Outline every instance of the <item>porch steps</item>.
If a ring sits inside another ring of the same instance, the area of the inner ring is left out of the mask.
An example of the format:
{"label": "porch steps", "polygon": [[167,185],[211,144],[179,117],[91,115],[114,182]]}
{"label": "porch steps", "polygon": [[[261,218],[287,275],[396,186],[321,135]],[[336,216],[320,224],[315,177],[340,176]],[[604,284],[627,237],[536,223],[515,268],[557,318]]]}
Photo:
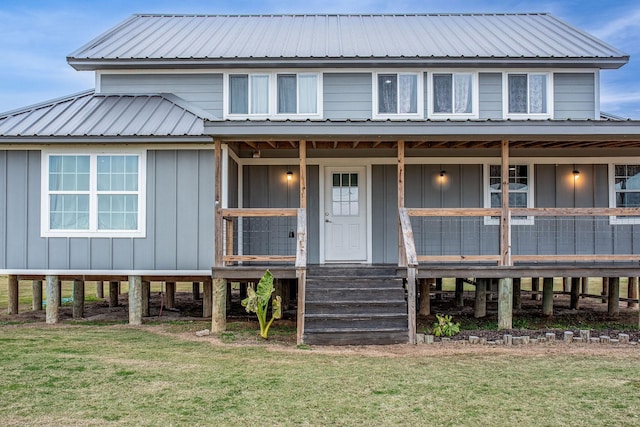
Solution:
{"label": "porch steps", "polygon": [[362,345],[406,343],[408,339],[407,305],[401,279],[397,278],[393,268],[353,268],[325,267],[310,268],[307,278],[304,343],[322,345]]}

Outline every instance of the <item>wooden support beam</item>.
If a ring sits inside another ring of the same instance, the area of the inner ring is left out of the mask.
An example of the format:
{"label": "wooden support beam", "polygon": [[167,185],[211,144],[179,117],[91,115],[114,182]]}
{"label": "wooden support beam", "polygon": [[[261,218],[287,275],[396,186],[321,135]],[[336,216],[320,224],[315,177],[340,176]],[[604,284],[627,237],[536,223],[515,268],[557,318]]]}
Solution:
{"label": "wooden support beam", "polygon": [[511,212],[509,209],[509,144],[508,140],[502,140],[501,145],[501,198],[500,233],[501,266],[512,266],[511,253]]}
{"label": "wooden support beam", "polygon": [[306,141],[302,139],[299,143],[299,178],[300,204],[300,208],[306,209],[307,205],[307,158]]}
{"label": "wooden support beam", "polygon": [[424,316],[430,315],[430,290],[433,279],[419,279],[419,315]]}
{"label": "wooden support beam", "polygon": [[602,290],[601,294],[603,298],[601,300],[602,303],[606,303],[608,299],[609,289],[609,278],[607,277],[603,277],[602,280]]}
{"label": "wooden support beam", "polygon": [[166,296],[165,301],[165,305],[167,309],[172,309],[176,307],[176,282],[170,281],[166,281],[165,284]]}
{"label": "wooden support beam", "polygon": [[200,292],[200,282],[194,282],[196,281],[192,282],[192,295],[193,301],[196,301],[201,299]]}
{"label": "wooden support beam", "polygon": [[520,310],[521,308],[521,279],[519,278],[514,278],[513,281],[513,302],[512,302],[514,311],[515,310]]}
{"label": "wooden support beam", "polygon": [[129,284],[128,298],[129,308],[129,325],[142,325],[142,311],[143,297],[141,276],[135,276],[131,275],[128,280]]}
{"label": "wooden support beam", "polygon": [[638,290],[639,280],[637,276],[635,277],[628,277],[628,296],[629,300],[628,300],[627,304],[629,308],[638,308],[638,301],[631,301],[631,299],[638,299]]}
{"label": "wooden support beam", "polygon": [[540,290],[540,278],[538,277],[534,277],[532,278],[531,279],[531,284],[532,292],[531,299],[534,300],[540,300],[541,298],[540,294],[538,293]]}
{"label": "wooden support beam", "polygon": [[581,280],[581,289],[582,287],[581,293],[582,295],[586,295],[589,294],[589,278],[587,277],[582,277]]}
{"label": "wooden support beam", "polygon": [[581,277],[574,277],[571,279],[570,300],[570,309],[575,309],[575,310],[579,309],[579,300],[581,284]]}
{"label": "wooden support beam", "polygon": [[608,314],[611,316],[619,316],[619,291],[620,277],[610,277],[609,279],[609,283]]}
{"label": "wooden support beam", "polygon": [[553,309],[554,287],[554,279],[551,277],[545,277],[543,280],[543,287],[542,312],[544,316],[553,316]]}
{"label": "wooden support beam", "polygon": [[73,319],[79,319],[83,317],[84,313],[85,287],[85,282],[81,280],[75,279],[73,282],[73,306],[72,313]]}
{"label": "wooden support beam", "polygon": [[62,279],[61,281],[59,277],[58,284],[58,307],[62,307]]}
{"label": "wooden support beam", "polygon": [[212,333],[220,333],[226,330],[226,305],[227,281],[222,278],[215,278],[213,281],[213,299],[212,322]]}
{"label": "wooden support beam", "polygon": [[54,324],[58,323],[59,319],[59,294],[60,292],[58,276],[54,275],[46,275],[46,324]]}
{"label": "wooden support beam", "polygon": [[458,307],[464,307],[464,279],[460,278],[456,278],[455,281],[455,306]]}
{"label": "wooden support beam", "polygon": [[[229,218],[222,222],[225,224],[225,229],[224,238],[226,242],[225,247],[225,255],[232,255],[234,252],[234,222],[233,218]],[[228,262],[226,265],[230,265]]]}
{"label": "wooden support beam", "polygon": [[12,315],[18,314],[19,306],[19,283],[18,279],[16,275],[8,275],[8,307],[7,314]]}
{"label": "wooden support beam", "polygon": [[42,280],[32,280],[32,311],[42,311],[43,307],[43,285]]}
{"label": "wooden support beam", "polygon": [[498,329],[512,329],[512,315],[513,283],[511,278],[500,278],[498,286]]}
{"label": "wooden support beam", "polygon": [[214,198],[214,267],[223,267],[223,219],[221,211],[222,207],[222,148],[220,140],[214,140],[214,187],[215,191]]}
{"label": "wooden support beam", "polygon": [[142,281],[141,286],[142,297],[141,310],[141,317],[150,317],[150,305],[151,287],[151,283],[148,281]]}
{"label": "wooden support beam", "polygon": [[229,312],[232,310],[232,285],[231,281],[227,281],[226,290],[226,311]]}
{"label": "wooden support beam", "polygon": [[416,284],[417,268],[413,267],[409,267],[407,270],[407,290],[408,312],[408,319],[409,341],[410,344],[416,344],[417,342],[416,331],[417,327],[416,304]]}
{"label": "wooden support beam", "polygon": [[486,317],[487,287],[488,279],[481,278],[477,278],[476,281],[475,302],[474,307],[474,318],[481,318]]}
{"label": "wooden support beam", "polygon": [[203,282],[203,311],[202,318],[208,318],[212,316],[212,307],[213,303],[212,288],[212,279],[208,279]]}
{"label": "wooden support beam", "polygon": [[119,282],[117,281],[110,281],[109,284],[109,307],[117,307],[119,304],[118,298],[118,294]]}
{"label": "wooden support beam", "polygon": [[438,300],[442,300],[442,283],[443,279],[441,278],[436,278],[435,281],[435,299]]}
{"label": "wooden support beam", "polygon": [[103,281],[97,281],[96,284],[96,298],[103,299],[104,297],[104,285]]}
{"label": "wooden support beam", "polygon": [[[397,204],[399,210],[405,207],[405,143],[402,139],[397,142]],[[398,220],[398,266],[407,266],[406,255],[403,240],[400,236],[403,235],[401,222],[399,217]]]}
{"label": "wooden support beam", "polygon": [[563,277],[563,292],[568,293],[569,293],[571,289],[571,285],[572,279],[571,277]]}
{"label": "wooden support beam", "polygon": [[300,345],[304,343],[305,315],[306,309],[305,310],[306,292],[306,277],[307,273],[306,268],[300,268],[296,270],[297,280],[297,294],[297,332],[296,337],[297,345]]}

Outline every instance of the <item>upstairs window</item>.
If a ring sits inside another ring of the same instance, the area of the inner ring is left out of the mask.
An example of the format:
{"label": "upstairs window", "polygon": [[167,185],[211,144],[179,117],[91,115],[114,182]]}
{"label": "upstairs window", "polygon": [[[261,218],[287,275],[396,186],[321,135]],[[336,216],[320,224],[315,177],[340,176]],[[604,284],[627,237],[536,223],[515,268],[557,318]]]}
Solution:
{"label": "upstairs window", "polygon": [[231,74],[229,77],[229,114],[269,114],[269,75],[265,74]]}
{"label": "upstairs window", "polygon": [[471,73],[433,73],[431,83],[432,87],[431,106],[432,115],[453,116],[457,115],[466,116],[471,116],[474,112],[474,75]]}
{"label": "upstairs window", "polygon": [[42,232],[43,236],[114,237],[144,237],[144,183],[143,154],[139,153],[114,154],[98,153],[81,154],[45,153],[43,157],[43,167]]}
{"label": "upstairs window", "polygon": [[266,72],[262,73],[228,73],[226,114],[232,118],[244,118],[254,116],[265,118],[273,117],[318,116],[320,109],[320,89],[318,73],[279,73]]}
{"label": "upstairs window", "polygon": [[401,115],[415,116],[419,115],[419,81],[417,73],[381,73],[377,75],[376,90],[377,88],[376,112],[378,116]]}
{"label": "upstairs window", "polygon": [[[616,164],[610,166],[610,175],[613,179],[613,190],[610,197],[610,207],[621,208],[640,208],[640,165],[636,164]],[[636,216],[611,216],[609,221],[613,224],[640,224],[640,217]]]}
{"label": "upstairs window", "polygon": [[550,94],[549,73],[509,73],[507,76],[507,113],[510,115],[528,115],[548,117],[550,114]]}
{"label": "upstairs window", "polygon": [[278,114],[317,114],[317,74],[277,74],[277,81],[278,90],[277,109]]}

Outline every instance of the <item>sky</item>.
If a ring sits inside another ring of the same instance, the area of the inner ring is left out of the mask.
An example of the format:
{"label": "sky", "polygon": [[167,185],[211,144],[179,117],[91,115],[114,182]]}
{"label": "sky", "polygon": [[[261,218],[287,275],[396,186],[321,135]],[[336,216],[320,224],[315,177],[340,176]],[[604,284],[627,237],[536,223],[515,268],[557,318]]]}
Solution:
{"label": "sky", "polygon": [[135,13],[271,14],[276,13],[371,13],[548,12],[565,21],[594,35],[630,55],[630,63],[617,70],[606,70],[601,73],[601,111],[629,118],[640,119],[640,11],[640,0],[620,0],[605,2],[597,0],[395,0],[391,2],[380,0],[179,0],[0,0],[0,113],[93,88],[95,80],[93,72],[77,72],[66,63],[66,56],[92,39]]}

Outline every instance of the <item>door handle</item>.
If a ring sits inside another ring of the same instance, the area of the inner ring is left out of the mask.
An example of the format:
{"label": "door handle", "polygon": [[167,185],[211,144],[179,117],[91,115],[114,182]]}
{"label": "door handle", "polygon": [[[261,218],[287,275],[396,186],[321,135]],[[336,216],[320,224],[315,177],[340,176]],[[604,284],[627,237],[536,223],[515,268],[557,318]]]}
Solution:
{"label": "door handle", "polygon": [[327,223],[331,223],[332,221],[328,219],[325,219],[326,224]]}

